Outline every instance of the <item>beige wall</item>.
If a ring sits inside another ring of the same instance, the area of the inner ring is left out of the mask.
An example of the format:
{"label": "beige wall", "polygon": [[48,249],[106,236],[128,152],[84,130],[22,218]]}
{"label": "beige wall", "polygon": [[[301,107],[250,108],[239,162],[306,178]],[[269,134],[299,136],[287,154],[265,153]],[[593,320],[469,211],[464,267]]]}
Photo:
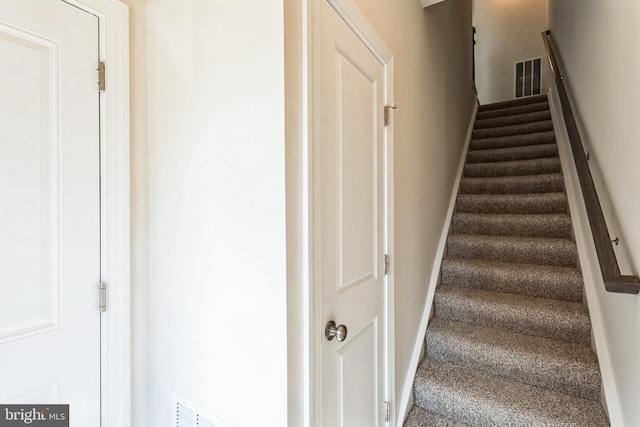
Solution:
{"label": "beige wall", "polygon": [[394,55],[394,101],[400,108],[394,112],[395,176],[395,269],[396,401],[398,410],[409,368],[425,306],[429,280],[437,249],[475,100],[472,87],[471,70],[471,0],[449,0],[423,10],[418,1],[356,0],[358,5],[379,33]]}
{"label": "beige wall", "polygon": [[[573,99],[574,110],[577,114],[582,137],[591,155],[590,163],[608,221],[613,227],[613,234],[619,236],[622,243],[618,254],[623,274],[640,274],[640,199],[638,188],[640,181],[640,128],[637,121],[640,116],[640,98],[634,84],[640,74],[640,57],[637,53],[640,31],[637,20],[640,15],[640,2],[620,0],[604,1],[598,0],[550,0],[549,11],[552,34],[557,43],[565,70],[566,80]],[[637,359],[640,354],[640,299],[636,296],[611,294],[601,291],[600,302],[607,332],[607,339],[625,425],[636,425],[640,419],[640,406],[637,401],[640,390],[640,366]]]}
{"label": "beige wall", "polygon": [[148,7],[149,193],[150,303],[150,426],[170,426],[171,393],[175,391],[202,406],[204,410],[236,427],[285,426],[287,421],[287,357],[286,310],[284,92],[284,29],[282,0],[247,1],[149,0]]}
{"label": "beige wall", "polygon": [[[521,61],[540,57],[544,59],[544,49],[541,39],[541,32],[548,29],[547,18],[547,0],[475,0],[474,23],[477,29],[476,66],[476,84],[480,103],[485,104],[515,98],[514,87],[515,63]],[[544,72],[541,93],[545,93],[549,89]]]}

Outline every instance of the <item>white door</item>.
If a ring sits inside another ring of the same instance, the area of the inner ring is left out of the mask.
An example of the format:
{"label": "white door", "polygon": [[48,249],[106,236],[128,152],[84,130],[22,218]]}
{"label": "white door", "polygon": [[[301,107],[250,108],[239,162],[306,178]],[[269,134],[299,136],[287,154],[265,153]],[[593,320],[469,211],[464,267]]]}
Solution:
{"label": "white door", "polygon": [[96,427],[100,425],[100,313],[99,309],[100,249],[99,101],[97,87],[98,41],[98,18],[60,0],[0,0],[0,403],[70,404],[71,427]]}
{"label": "white door", "polygon": [[385,181],[386,170],[384,112],[387,72],[384,66],[326,1],[321,1],[318,25],[319,47],[319,91],[321,120],[319,132],[319,172],[320,216],[318,230],[320,245],[321,325],[332,321],[347,328],[347,335],[344,341],[322,337],[322,425],[328,427],[367,427],[384,426],[388,358],[385,309],[388,281],[385,275],[386,222]]}

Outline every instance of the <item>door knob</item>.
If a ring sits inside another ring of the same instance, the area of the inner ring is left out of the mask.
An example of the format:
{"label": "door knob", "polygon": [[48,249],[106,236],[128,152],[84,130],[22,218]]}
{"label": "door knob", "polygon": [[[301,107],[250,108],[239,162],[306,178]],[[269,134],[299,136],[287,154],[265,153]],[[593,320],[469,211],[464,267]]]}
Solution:
{"label": "door knob", "polygon": [[347,330],[346,326],[342,325],[336,326],[336,323],[332,320],[327,323],[325,330],[325,336],[330,342],[335,337],[339,343],[345,340],[347,336]]}

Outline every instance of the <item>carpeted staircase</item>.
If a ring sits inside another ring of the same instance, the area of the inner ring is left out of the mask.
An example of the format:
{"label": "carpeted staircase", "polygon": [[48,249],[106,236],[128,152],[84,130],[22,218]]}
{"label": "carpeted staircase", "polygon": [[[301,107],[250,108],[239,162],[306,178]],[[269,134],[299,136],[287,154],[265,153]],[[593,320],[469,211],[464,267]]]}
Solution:
{"label": "carpeted staircase", "polygon": [[419,367],[414,384],[415,403],[406,422],[405,427],[453,426],[604,426],[609,424],[601,403],[601,378],[597,359],[590,345],[591,329],[589,314],[583,302],[583,284],[580,272],[559,157],[546,95],[479,107],[447,244],[447,252],[441,266],[441,282],[435,293],[434,313],[427,330],[425,356]]}

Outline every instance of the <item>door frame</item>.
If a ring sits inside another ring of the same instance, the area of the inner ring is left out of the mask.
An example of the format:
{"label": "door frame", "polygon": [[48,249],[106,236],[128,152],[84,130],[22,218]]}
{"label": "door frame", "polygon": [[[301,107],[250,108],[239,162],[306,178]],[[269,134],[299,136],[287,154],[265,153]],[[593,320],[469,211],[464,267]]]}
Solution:
{"label": "door frame", "polygon": [[[306,155],[304,166],[306,181],[303,185],[303,196],[306,206],[304,210],[306,235],[304,247],[307,251],[304,269],[308,278],[307,293],[309,297],[308,316],[309,333],[308,346],[308,385],[305,390],[310,394],[305,419],[312,426],[320,426],[322,419],[322,337],[325,319],[321,319],[321,285],[319,277],[320,253],[320,218],[314,213],[319,212],[319,185],[320,181],[319,164],[320,157],[317,143],[320,139],[319,132],[321,121],[318,95],[321,91],[319,83],[318,38],[318,9],[322,2],[328,2],[338,14],[385,68],[385,105],[393,104],[393,81],[394,59],[391,51],[366,17],[352,0],[307,0],[303,13],[306,23],[303,33],[307,37],[303,46],[303,57],[307,61],[308,85],[308,98],[306,104],[308,111],[308,121],[302,125],[307,127],[306,138],[303,142],[303,151]],[[385,202],[386,211],[385,232],[387,244],[386,251],[390,258],[390,267],[385,290],[385,345],[387,352],[386,399],[390,404],[390,419],[388,426],[395,427],[395,352],[394,313],[394,171],[393,118],[385,129]]]}
{"label": "door frame", "polygon": [[108,307],[106,312],[101,313],[101,361],[101,427],[130,427],[131,422],[130,301],[130,188],[129,57],[129,15],[128,6],[117,0],[61,0],[98,17],[99,30],[99,57],[106,65],[105,76],[106,90],[100,94],[100,167],[101,187],[100,191],[101,213],[101,281],[108,284]]}

